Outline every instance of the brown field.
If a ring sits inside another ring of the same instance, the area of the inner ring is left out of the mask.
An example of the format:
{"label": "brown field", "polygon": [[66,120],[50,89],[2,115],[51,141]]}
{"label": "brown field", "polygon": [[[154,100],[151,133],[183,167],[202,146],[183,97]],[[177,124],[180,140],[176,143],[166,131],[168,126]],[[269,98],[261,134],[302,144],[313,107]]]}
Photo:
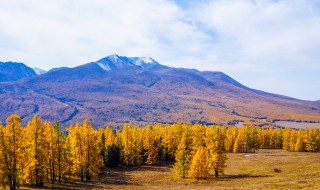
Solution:
{"label": "brown field", "polygon": [[[163,163],[158,166],[126,167],[119,167],[106,170],[93,182],[87,183],[76,181],[54,186],[47,184],[46,187],[40,189],[147,189],[224,189],[320,189],[320,153],[292,152],[288,152],[281,150],[260,150],[256,153],[245,154],[241,153],[232,153],[228,154],[227,167],[225,171],[225,175],[217,179],[211,176],[206,180],[194,181],[190,179],[181,179],[174,177],[174,173],[171,164]],[[273,168],[279,168],[282,172],[276,173]]]}

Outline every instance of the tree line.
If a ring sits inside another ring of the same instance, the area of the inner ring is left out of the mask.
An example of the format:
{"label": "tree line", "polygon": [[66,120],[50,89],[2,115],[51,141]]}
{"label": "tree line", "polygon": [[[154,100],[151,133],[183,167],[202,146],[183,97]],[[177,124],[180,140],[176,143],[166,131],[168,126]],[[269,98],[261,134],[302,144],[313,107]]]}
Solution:
{"label": "tree line", "polygon": [[47,121],[42,121],[40,117],[36,116],[23,128],[20,116],[12,115],[7,118],[5,128],[0,122],[0,181],[4,187],[8,185],[11,189],[16,189],[20,186],[25,185],[41,186],[45,183],[59,183],[75,178],[85,181],[89,181],[100,173],[102,169],[121,165],[128,166],[155,165],[160,161],[174,162],[174,170],[177,176],[198,179],[206,179],[209,175],[209,171],[213,170],[215,177],[223,174],[227,159],[226,152],[254,152],[260,148],[281,149],[289,151],[303,151],[316,152],[320,151],[320,134],[319,129],[294,130],[290,129],[279,130],[271,129],[263,129],[251,126],[241,128],[233,127],[221,127],[217,126],[211,127],[199,124],[178,124],[167,125],[157,124],[143,128],[134,127],[125,123],[122,130],[113,131],[110,127],[94,129],[86,118],[82,124],[78,123],[70,126],[64,132],[58,122],[51,123]]}

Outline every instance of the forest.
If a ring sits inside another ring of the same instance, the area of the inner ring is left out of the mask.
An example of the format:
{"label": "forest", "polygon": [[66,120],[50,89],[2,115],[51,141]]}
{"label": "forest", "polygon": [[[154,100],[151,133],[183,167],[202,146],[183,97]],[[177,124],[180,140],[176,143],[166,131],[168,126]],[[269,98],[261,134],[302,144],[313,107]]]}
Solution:
{"label": "forest", "polygon": [[194,180],[207,179],[211,171],[216,178],[223,175],[226,167],[227,153],[251,153],[261,149],[283,149],[287,151],[304,152],[320,152],[320,129],[293,130],[288,128],[280,130],[271,128],[265,129],[253,126],[248,126],[240,128],[234,127],[207,126],[199,124],[190,125],[177,123],[170,125],[157,124],[141,128],[125,124],[122,130],[115,131],[110,127],[94,129],[86,118],[81,124],[77,122],[64,130],[56,120],[53,124],[48,121],[43,121],[36,115],[26,126],[22,126],[22,121],[19,115],[11,115],[6,120],[6,126],[0,124],[0,181],[5,189],[6,185],[13,189],[17,189],[22,186],[41,186],[47,183],[59,183],[73,179],[78,179],[82,181],[90,181],[99,175],[103,170],[120,165],[130,167],[138,167],[144,165],[157,165],[159,161],[171,162],[176,176],[183,178],[187,177]]}

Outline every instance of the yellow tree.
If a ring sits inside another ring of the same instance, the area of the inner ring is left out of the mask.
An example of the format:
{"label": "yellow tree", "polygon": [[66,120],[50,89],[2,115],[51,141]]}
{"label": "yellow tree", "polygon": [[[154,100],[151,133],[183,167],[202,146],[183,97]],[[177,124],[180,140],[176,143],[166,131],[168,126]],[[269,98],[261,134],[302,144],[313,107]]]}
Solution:
{"label": "yellow tree", "polygon": [[[63,151],[65,147],[65,137],[63,133],[60,125],[58,121],[54,121],[53,130],[53,135],[55,138],[55,143],[53,140],[54,145],[53,145],[56,149],[56,165],[58,180],[59,183],[61,183],[63,167],[65,161],[67,161],[67,159],[63,159]],[[55,177],[55,171],[53,171],[53,178],[51,179],[55,180],[54,175]]]}
{"label": "yellow tree", "polygon": [[99,144],[98,146],[99,140],[97,132],[97,131],[94,130],[87,119],[85,119],[83,124],[82,131],[81,130],[83,137],[84,144],[83,142],[84,164],[84,172],[86,179],[86,181],[90,181],[92,177],[93,177],[97,176],[100,172],[103,165],[103,162],[101,156],[100,157]]}
{"label": "yellow tree", "polygon": [[45,170],[47,166],[46,163],[47,158],[46,151],[47,147],[46,146],[46,137],[44,132],[45,128],[40,118],[41,117],[39,117],[35,115],[31,121],[30,120],[26,128],[27,158],[27,162],[26,167],[24,172],[25,174],[25,179],[27,183],[32,184],[36,184],[34,185],[39,186],[43,185],[45,176]]}
{"label": "yellow tree", "polygon": [[229,152],[233,152],[233,148],[234,148],[235,141],[237,137],[238,132],[238,128],[236,127],[228,127],[227,131],[226,132],[226,151]]}
{"label": "yellow tree", "polygon": [[309,129],[311,130],[306,130],[306,151],[313,152],[319,151],[320,142],[319,144],[320,134],[319,129]]}
{"label": "yellow tree", "polygon": [[192,126],[192,138],[193,136],[192,148],[193,152],[191,153],[194,155],[199,147],[201,147],[205,146],[205,139],[206,127],[203,125],[200,124],[196,124]]}
{"label": "yellow tree", "polygon": [[144,157],[145,155],[146,157],[146,162],[144,162],[148,165],[152,165],[157,163],[158,159],[158,142],[156,141],[156,137],[157,135],[150,126],[148,126],[142,131],[144,131],[143,136],[143,147],[145,151]]}
{"label": "yellow tree", "polygon": [[75,127],[71,126],[66,130],[69,132],[68,139],[70,144],[71,152],[72,170],[75,175],[80,177],[83,182],[85,178],[87,182],[90,181],[92,177],[98,175],[101,170],[103,163],[102,159],[100,155],[99,146],[99,140],[97,131],[94,130],[87,119],[85,119],[82,127],[77,122]]}
{"label": "yellow tree", "polygon": [[290,142],[291,130],[289,128],[285,128],[283,131],[283,149],[289,151],[290,151]]}
{"label": "yellow tree", "polygon": [[84,151],[84,142],[83,135],[81,129],[81,127],[79,123],[76,123],[75,126],[73,126],[71,125],[68,129],[67,127],[68,134],[67,138],[67,142],[70,148],[70,159],[72,168],[71,169],[73,174],[79,177],[80,177],[81,181],[84,181],[84,164],[85,160]]}
{"label": "yellow tree", "polygon": [[9,185],[10,189],[13,190],[18,188],[20,184],[23,172],[24,164],[24,155],[25,157],[24,148],[24,139],[23,130],[21,126],[21,121],[20,116],[16,115],[10,115],[6,120],[6,126],[5,130],[0,122],[0,150],[1,156],[0,160],[1,166],[2,181]]}
{"label": "yellow tree", "polygon": [[175,158],[174,170],[177,176],[184,178],[187,174],[188,169],[189,171],[191,156],[191,138],[189,133],[188,132],[184,132],[186,133],[183,133],[181,140],[178,146],[178,149],[176,153]]}
{"label": "yellow tree", "polygon": [[133,128],[129,125],[125,124],[122,131],[120,134],[121,145],[122,149],[121,153],[122,163],[127,166],[138,166],[142,164],[141,148],[142,148],[141,145],[142,139],[139,139],[140,133],[140,132],[137,128]]}
{"label": "yellow tree", "polygon": [[205,179],[208,177],[209,173],[208,163],[207,158],[207,150],[203,147],[199,147],[197,151],[192,160],[191,166],[190,167],[189,176],[190,178],[199,180],[200,179]]}
{"label": "yellow tree", "polygon": [[305,151],[305,141],[304,137],[305,137],[304,131],[300,129],[298,133],[297,134],[297,139],[294,147],[294,151],[298,152],[302,152]]}
{"label": "yellow tree", "polygon": [[244,130],[242,128],[238,130],[238,134],[233,147],[233,152],[236,153],[241,152],[245,152],[246,150],[246,148],[247,144]]}
{"label": "yellow tree", "polygon": [[214,169],[215,175],[215,177],[218,177],[219,175],[224,173],[224,169],[226,166],[225,164],[227,159],[226,152],[225,143],[226,137],[226,133],[224,128],[216,126],[217,127],[213,127],[207,128],[206,135],[206,144],[208,151],[209,155],[208,159],[209,167]]}

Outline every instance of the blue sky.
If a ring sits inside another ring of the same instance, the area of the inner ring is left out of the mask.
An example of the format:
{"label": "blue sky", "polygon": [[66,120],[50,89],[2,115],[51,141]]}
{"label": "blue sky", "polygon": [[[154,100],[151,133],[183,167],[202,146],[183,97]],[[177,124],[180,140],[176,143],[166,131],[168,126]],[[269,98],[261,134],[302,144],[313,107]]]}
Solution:
{"label": "blue sky", "polygon": [[0,0],[0,61],[12,61],[23,62],[29,66],[47,69],[64,66],[73,67],[96,60],[114,53],[126,56],[150,56],[162,64],[176,67],[195,68],[201,70],[222,71],[249,87],[306,100],[320,100],[320,1],[314,0],[222,0],[218,1],[200,0],[183,1],[179,0],[137,0],[133,1],[121,0],[23,0]]}

